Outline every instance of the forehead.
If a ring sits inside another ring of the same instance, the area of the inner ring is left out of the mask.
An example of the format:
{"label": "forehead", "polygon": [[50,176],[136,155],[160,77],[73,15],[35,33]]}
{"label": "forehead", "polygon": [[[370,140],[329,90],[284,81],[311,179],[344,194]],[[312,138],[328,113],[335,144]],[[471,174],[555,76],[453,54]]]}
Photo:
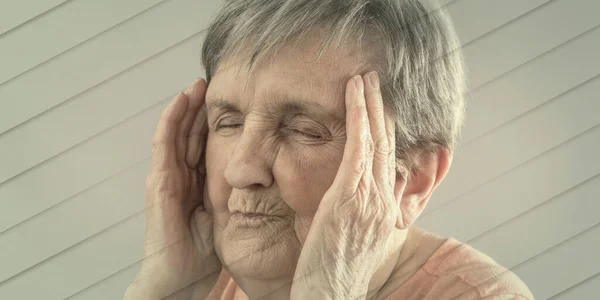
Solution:
{"label": "forehead", "polygon": [[[346,83],[353,75],[365,73],[365,63],[356,52],[335,48],[328,51],[318,60],[316,59],[320,44],[310,39],[293,47],[287,46],[280,49],[274,57],[261,61],[256,67],[250,79],[248,69],[249,55],[228,59],[221,62],[211,81],[207,94],[207,101],[209,105],[211,101],[225,100],[237,105],[243,110],[253,110],[263,104],[269,105],[279,101],[297,101],[306,104],[319,106],[337,118],[343,119],[345,115],[345,108],[344,99]],[[248,79],[248,87],[244,86]]]}

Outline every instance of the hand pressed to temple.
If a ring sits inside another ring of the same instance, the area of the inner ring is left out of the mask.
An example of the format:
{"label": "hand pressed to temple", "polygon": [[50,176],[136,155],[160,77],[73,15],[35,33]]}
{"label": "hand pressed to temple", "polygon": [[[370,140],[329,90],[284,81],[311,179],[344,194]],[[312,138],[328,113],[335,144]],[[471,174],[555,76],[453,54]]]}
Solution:
{"label": "hand pressed to temple", "polygon": [[178,93],[161,115],[152,144],[152,166],[146,182],[146,231],[144,249],[144,258],[141,269],[125,295],[125,299],[204,299],[213,287],[221,269],[221,264],[216,255],[213,240],[212,216],[204,209],[202,193],[205,179],[205,169],[202,155],[205,148],[207,129],[206,112],[203,108],[205,103],[206,83],[203,79],[198,79],[183,93]]}
{"label": "hand pressed to temple", "polygon": [[347,82],[345,99],[347,138],[342,162],[331,188],[326,192],[320,204],[301,252],[292,287],[292,299],[357,299],[366,298],[370,279],[386,257],[387,243],[394,242],[392,231],[402,225],[402,217],[396,195],[402,195],[405,185],[405,181],[396,184],[395,143],[394,119],[385,113],[377,73],[371,72],[363,76],[354,76]]}

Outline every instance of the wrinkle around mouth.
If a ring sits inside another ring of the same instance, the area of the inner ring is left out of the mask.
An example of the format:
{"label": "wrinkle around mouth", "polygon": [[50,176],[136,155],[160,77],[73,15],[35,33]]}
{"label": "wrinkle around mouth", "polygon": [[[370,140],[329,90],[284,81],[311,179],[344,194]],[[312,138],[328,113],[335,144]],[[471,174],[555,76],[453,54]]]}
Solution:
{"label": "wrinkle around mouth", "polygon": [[[245,197],[241,197],[237,199],[231,199],[228,204],[229,212],[231,215],[239,213],[244,214],[253,214],[267,216],[271,217],[286,218],[289,214],[289,206],[287,210],[285,207],[286,205],[282,203],[277,203],[284,200],[274,200],[270,199],[266,200],[267,198],[256,197],[243,199]],[[252,199],[262,199],[258,201]]]}
{"label": "wrinkle around mouth", "polygon": [[284,216],[279,215],[271,214],[255,211],[248,211],[235,210],[231,211],[231,213],[232,215],[237,214],[242,214],[246,216],[253,217],[269,217],[280,218],[284,218]]}

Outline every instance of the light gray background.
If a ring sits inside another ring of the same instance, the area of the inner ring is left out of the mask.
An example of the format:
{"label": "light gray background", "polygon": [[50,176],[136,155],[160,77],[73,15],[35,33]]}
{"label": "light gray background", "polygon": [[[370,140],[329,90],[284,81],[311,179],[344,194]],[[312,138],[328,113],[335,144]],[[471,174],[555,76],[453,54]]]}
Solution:
{"label": "light gray background", "polygon": [[[144,223],[144,180],[149,167],[150,143],[159,115],[171,97],[203,75],[199,55],[206,27],[221,1],[213,0],[0,0],[0,299],[119,299],[137,271],[142,254]],[[418,224],[428,230],[469,243],[512,270],[526,282],[537,299],[598,299],[600,280],[600,203],[598,196],[600,189],[600,58],[600,0],[447,0],[440,2],[454,18],[470,72],[470,91],[467,123],[459,151],[447,179],[440,186]]]}

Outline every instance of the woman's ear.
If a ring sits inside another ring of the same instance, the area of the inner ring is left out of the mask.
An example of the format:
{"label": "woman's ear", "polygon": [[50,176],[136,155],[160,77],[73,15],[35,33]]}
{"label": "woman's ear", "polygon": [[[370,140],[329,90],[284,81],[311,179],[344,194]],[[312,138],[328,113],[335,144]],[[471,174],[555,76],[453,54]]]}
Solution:
{"label": "woman's ear", "polygon": [[396,200],[400,200],[400,210],[402,214],[402,224],[400,224],[401,229],[407,228],[413,224],[423,211],[430,198],[432,193],[445,177],[449,169],[452,162],[452,155],[450,151],[444,147],[438,146],[436,153],[429,153],[422,155],[417,163],[417,171],[409,176],[404,176],[405,180],[398,172],[394,189],[394,193]]}

